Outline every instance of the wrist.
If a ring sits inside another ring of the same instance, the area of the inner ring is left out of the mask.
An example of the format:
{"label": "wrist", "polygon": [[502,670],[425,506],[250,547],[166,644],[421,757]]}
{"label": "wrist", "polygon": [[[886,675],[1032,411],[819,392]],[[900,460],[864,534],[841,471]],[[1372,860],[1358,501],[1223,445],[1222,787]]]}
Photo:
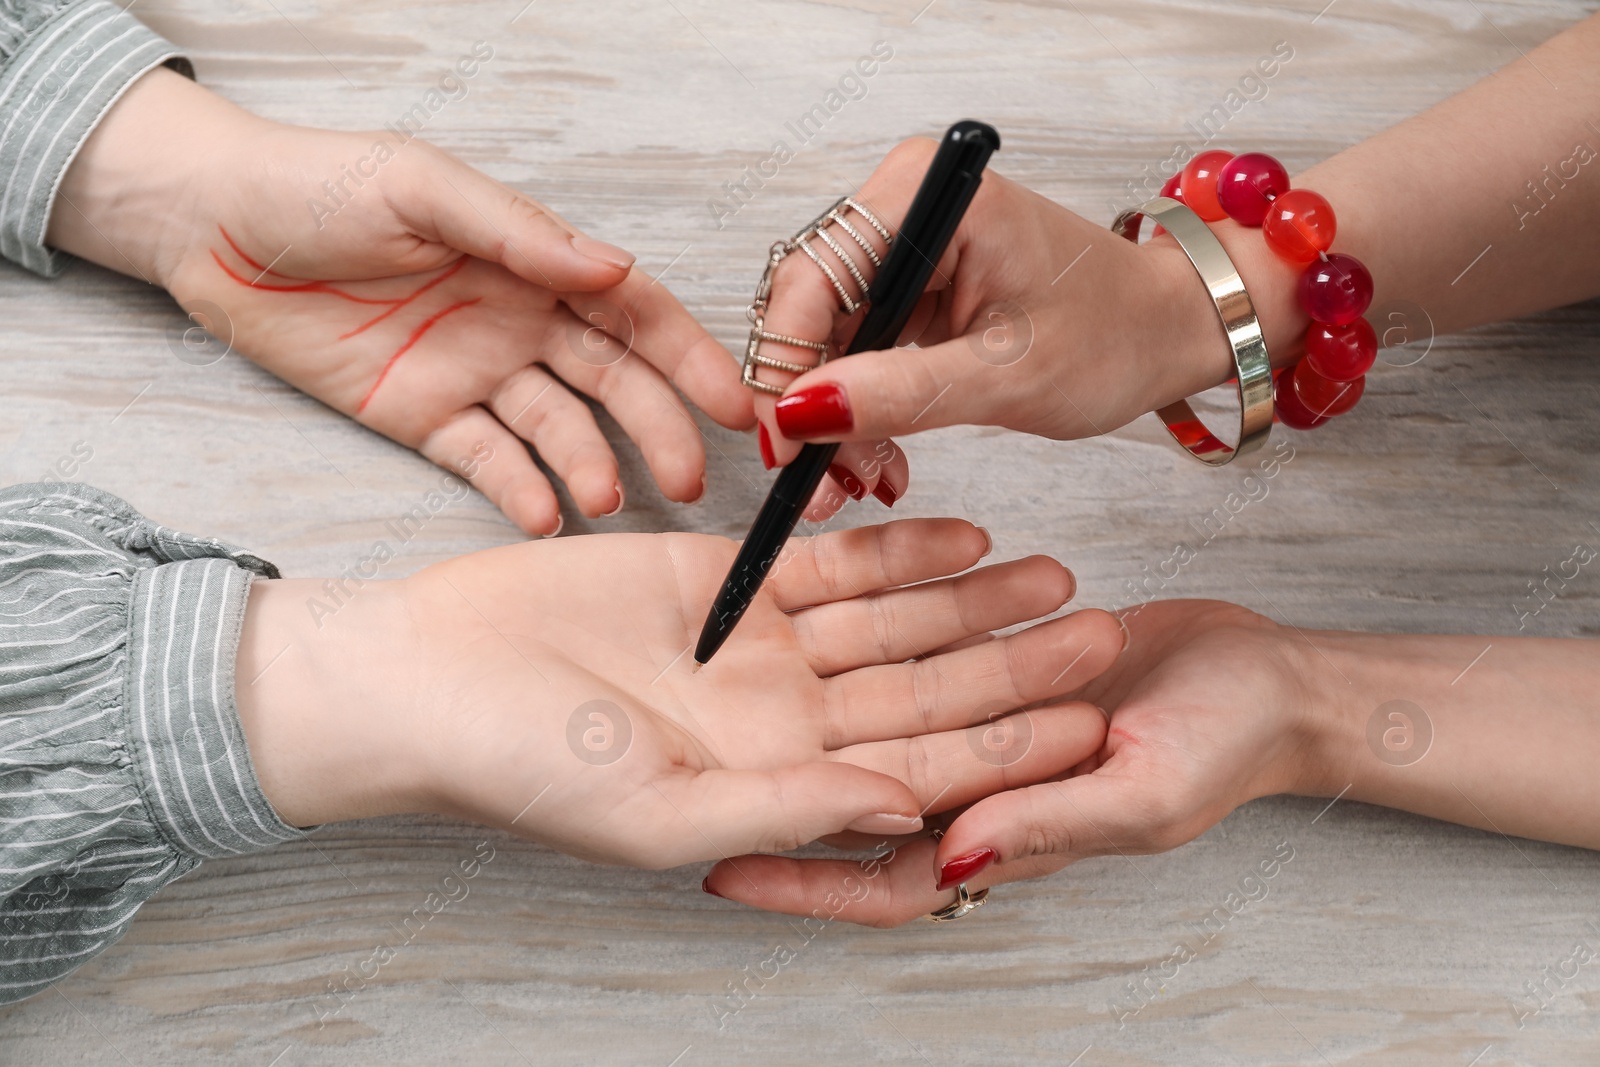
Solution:
{"label": "wrist", "polygon": [[229,156],[240,142],[266,123],[190,80],[165,68],[156,68],[131,85],[86,140],[62,180],[46,233],[47,244],[122,273],[133,275],[165,288],[185,249],[192,244],[199,210],[220,160]]}
{"label": "wrist", "polygon": [[1330,797],[1341,794],[1355,800],[1400,807],[1407,789],[1416,782],[1419,772],[1412,767],[1432,750],[1433,724],[1425,705],[1438,713],[1440,695],[1451,692],[1452,680],[1471,657],[1470,640],[1311,630],[1298,640],[1307,693],[1313,694],[1306,719],[1307,743],[1295,793]]}
{"label": "wrist", "polygon": [[372,581],[331,594],[323,581],[305,580],[258,580],[252,584],[236,665],[236,704],[262,792],[286,822],[298,826],[422,810],[432,805],[428,755],[413,724],[415,686],[409,675],[415,641],[399,582]]}
{"label": "wrist", "polygon": [[[1160,297],[1169,343],[1154,376],[1157,408],[1222,384],[1238,375],[1232,349],[1206,285],[1172,235],[1163,233],[1140,247],[1148,255]],[[1273,368],[1288,366],[1300,358],[1309,319],[1299,305],[1295,292],[1299,270],[1272,254],[1260,232],[1227,219],[1207,224],[1232,261],[1254,306]]]}
{"label": "wrist", "polygon": [[1334,797],[1350,786],[1359,754],[1359,738],[1352,733],[1351,678],[1359,675],[1360,665],[1350,660],[1343,645],[1343,633],[1315,631],[1304,637],[1287,630],[1281,634],[1284,656],[1293,664],[1292,673],[1298,681],[1299,717],[1296,757],[1287,792],[1305,796]]}
{"label": "wrist", "polygon": [[1223,383],[1236,374],[1232,350],[1208,288],[1183,249],[1169,233],[1162,232],[1140,248],[1149,260],[1166,337],[1154,354],[1159,361],[1150,379],[1156,388],[1147,409],[1155,410]]}

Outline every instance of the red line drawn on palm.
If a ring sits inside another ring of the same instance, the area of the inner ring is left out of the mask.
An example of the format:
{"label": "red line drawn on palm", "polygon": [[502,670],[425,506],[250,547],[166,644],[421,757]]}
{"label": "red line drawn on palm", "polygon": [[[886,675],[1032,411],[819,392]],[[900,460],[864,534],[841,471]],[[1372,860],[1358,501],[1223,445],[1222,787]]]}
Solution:
{"label": "red line drawn on palm", "polygon": [[[457,273],[467,262],[467,256],[461,257],[405,296],[393,298],[362,297],[342,289],[327,281],[298,279],[269,269],[244,252],[221,225],[217,228],[230,249],[246,265],[258,273],[254,279],[247,279],[227,263],[217,250],[211,250],[212,257],[220,269],[231,279],[242,286],[265,292],[325,295],[360,305],[380,306],[386,309],[338,337],[338,341],[347,340],[384,321]],[[355,414],[361,414],[398,360],[417,344],[427,332],[441,320],[457,311],[480,302],[481,297],[449,304],[427,317],[413,329],[406,339],[388,358],[371,386],[356,408]],[[261,285],[261,280],[268,277],[292,283]]]}

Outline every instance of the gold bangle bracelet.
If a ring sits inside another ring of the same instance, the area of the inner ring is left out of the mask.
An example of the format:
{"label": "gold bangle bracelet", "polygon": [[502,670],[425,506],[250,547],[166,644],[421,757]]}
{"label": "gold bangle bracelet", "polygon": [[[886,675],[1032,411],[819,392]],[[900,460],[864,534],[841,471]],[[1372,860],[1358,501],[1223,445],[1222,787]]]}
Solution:
{"label": "gold bangle bracelet", "polygon": [[1118,214],[1110,229],[1137,244],[1142,216],[1147,216],[1173,236],[1210,292],[1232,350],[1241,405],[1240,434],[1237,447],[1222,442],[1201,422],[1186,399],[1160,408],[1157,413],[1176,441],[1192,456],[1212,466],[1221,466],[1260,447],[1267,439],[1273,423],[1273,387],[1270,360],[1256,313],[1235,266],[1221,244],[1202,219],[1188,206],[1163,196]]}

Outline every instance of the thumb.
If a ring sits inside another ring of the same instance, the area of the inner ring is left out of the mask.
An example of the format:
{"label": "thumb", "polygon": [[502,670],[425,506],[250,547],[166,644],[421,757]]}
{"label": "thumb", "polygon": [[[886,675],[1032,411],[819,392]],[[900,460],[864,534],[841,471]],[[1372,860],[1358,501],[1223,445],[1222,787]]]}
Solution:
{"label": "thumb", "polygon": [[[815,762],[770,770],[712,770],[655,784],[662,795],[694,829],[684,839],[685,856],[676,862],[756,852],[784,852],[849,828],[879,835],[912,833],[922,828],[918,797],[900,779],[841,762]],[[707,855],[707,842],[717,851]]]}
{"label": "thumb", "polygon": [[1010,405],[1007,398],[1024,376],[1015,365],[998,366],[980,359],[968,337],[960,337],[926,348],[902,348],[864,353],[828,363],[795,379],[775,405],[775,419],[782,436],[798,440],[876,440],[939,427],[962,424],[1002,425]]}
{"label": "thumb", "polygon": [[529,282],[557,291],[598,291],[624,282],[636,257],[621,248],[573,232],[537,202],[479,172],[443,150],[418,141],[417,150],[400,156],[413,161],[388,199],[399,220],[423,238],[500,265]]}
{"label": "thumb", "polygon": [[1139,780],[1117,773],[1115,756],[1099,770],[1063,781],[1049,782],[995,794],[973,805],[956,819],[940,842],[935,858],[936,877],[941,889],[962,882],[992,865],[1047,855],[1070,861],[1110,853],[1143,854],[1175,846],[1179,841],[1168,841],[1169,825],[1163,782]]}

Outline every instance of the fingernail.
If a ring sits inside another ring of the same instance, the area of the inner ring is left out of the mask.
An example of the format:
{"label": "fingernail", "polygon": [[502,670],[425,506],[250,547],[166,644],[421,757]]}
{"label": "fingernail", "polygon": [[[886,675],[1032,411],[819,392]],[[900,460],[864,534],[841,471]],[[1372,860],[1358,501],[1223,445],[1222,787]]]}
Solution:
{"label": "fingernail", "polygon": [[564,516],[558,513],[557,520],[557,524],[554,530],[546,534],[542,535],[542,538],[554,538],[560,534],[564,526]]}
{"label": "fingernail", "polygon": [[619,481],[615,486],[615,490],[617,495],[617,504],[611,511],[603,513],[602,517],[612,517],[619,513],[623,510],[625,503],[625,493],[622,485]]}
{"label": "fingernail", "polygon": [[839,464],[832,464],[827,471],[840,485],[851,498],[858,501],[864,498],[867,492],[865,484],[850,471],[846,468]]}
{"label": "fingernail", "polygon": [[951,888],[970,879],[993,863],[999,857],[995,849],[985,847],[948,861],[941,866],[936,889],[941,890]]}
{"label": "fingernail", "polygon": [[886,478],[881,478],[872,491],[874,496],[887,507],[893,507],[899,495],[898,491],[892,486]]}
{"label": "fingernail", "polygon": [[700,481],[700,490],[694,498],[686,502],[690,505],[698,505],[703,501],[708,489],[708,480],[706,475],[703,473]]}
{"label": "fingernail", "polygon": [[988,529],[980,526],[976,528],[983,536],[986,542],[986,546],[979,559],[985,558],[993,552],[994,548],[994,541],[992,535]]}
{"label": "fingernail", "polygon": [[786,437],[799,438],[847,433],[853,428],[853,418],[844,388],[835,383],[828,382],[802,390],[778,400],[776,404],[776,419],[779,429]]}
{"label": "fingernail", "polygon": [[920,817],[889,813],[875,813],[860,817],[848,824],[845,829],[870,834],[900,835],[914,833],[922,829],[923,821]]}
{"label": "fingernail", "polygon": [[764,423],[758,425],[758,440],[761,458],[765,469],[770,470],[776,465],[775,455],[768,430]]}
{"label": "fingernail", "polygon": [[710,885],[709,876],[702,880],[702,890],[706,893],[723,899],[727,899]]}
{"label": "fingernail", "polygon": [[571,245],[580,255],[620,269],[628,269],[635,263],[635,256],[621,248],[583,235],[576,235],[571,238]]}
{"label": "fingernail", "polygon": [[1122,651],[1126,651],[1131,644],[1131,630],[1120,613],[1114,616],[1117,620],[1123,636],[1122,643]]}

